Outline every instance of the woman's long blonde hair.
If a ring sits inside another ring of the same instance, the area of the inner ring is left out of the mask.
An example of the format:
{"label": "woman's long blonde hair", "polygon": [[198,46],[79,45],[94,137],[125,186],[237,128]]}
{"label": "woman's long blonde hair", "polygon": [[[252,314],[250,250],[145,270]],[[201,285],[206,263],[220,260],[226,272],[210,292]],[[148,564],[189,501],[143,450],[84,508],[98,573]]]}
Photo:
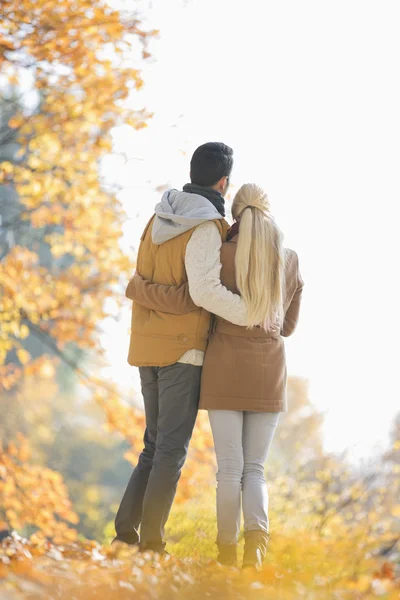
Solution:
{"label": "woman's long blonde hair", "polygon": [[267,195],[262,188],[255,184],[245,184],[239,190],[235,196],[232,207],[232,214],[235,220],[240,221],[240,227],[235,261],[237,286],[248,307],[248,324],[250,328],[260,325],[268,330],[283,323],[284,269],[285,258],[282,240],[282,235],[271,214]]}

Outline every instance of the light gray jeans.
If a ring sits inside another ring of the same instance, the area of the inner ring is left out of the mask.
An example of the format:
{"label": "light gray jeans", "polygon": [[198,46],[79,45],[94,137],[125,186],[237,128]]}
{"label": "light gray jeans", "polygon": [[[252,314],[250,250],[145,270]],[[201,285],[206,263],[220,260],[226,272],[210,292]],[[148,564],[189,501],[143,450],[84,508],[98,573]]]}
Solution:
{"label": "light gray jeans", "polygon": [[268,516],[268,492],[264,472],[264,466],[279,418],[279,413],[261,413],[221,410],[208,410],[214,441],[218,467],[217,478],[217,517],[218,531],[217,544],[233,544],[237,543],[240,530],[241,512],[241,500],[243,503],[244,525],[244,531],[261,530],[268,532],[269,528]]}

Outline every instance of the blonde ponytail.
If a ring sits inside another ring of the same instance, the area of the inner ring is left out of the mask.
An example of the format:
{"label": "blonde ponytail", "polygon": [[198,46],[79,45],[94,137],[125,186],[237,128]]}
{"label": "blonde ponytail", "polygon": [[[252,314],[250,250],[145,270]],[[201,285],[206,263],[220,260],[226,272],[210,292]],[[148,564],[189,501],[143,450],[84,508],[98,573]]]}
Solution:
{"label": "blonde ponytail", "polygon": [[240,226],[235,265],[237,286],[248,307],[248,324],[249,328],[259,325],[263,326],[267,331],[283,323],[284,269],[285,256],[282,241],[282,235],[271,214],[267,195],[257,184],[245,184],[238,191],[233,201],[232,210],[233,217],[240,222]]}

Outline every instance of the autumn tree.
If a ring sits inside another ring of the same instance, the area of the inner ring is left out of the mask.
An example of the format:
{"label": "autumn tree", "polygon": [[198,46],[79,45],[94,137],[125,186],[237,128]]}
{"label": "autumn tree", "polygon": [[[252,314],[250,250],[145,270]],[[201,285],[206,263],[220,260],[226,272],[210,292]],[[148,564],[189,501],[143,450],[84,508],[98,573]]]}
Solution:
{"label": "autumn tree", "polygon": [[[11,1],[3,4],[0,28],[0,63],[7,80],[2,89],[4,97],[19,97],[15,113],[6,125],[5,139],[13,138],[20,149],[1,164],[1,183],[4,191],[17,194],[19,206],[10,219],[2,221],[1,230],[9,233],[0,266],[1,296],[1,333],[0,344],[1,378],[3,388],[10,389],[31,359],[22,343],[31,335],[42,341],[51,352],[63,358],[67,344],[72,341],[85,349],[98,349],[95,326],[106,316],[105,301],[128,276],[131,266],[119,246],[123,214],[115,190],[103,186],[100,167],[102,157],[112,149],[110,133],[113,127],[126,122],[136,128],[144,127],[149,114],[129,109],[129,96],[143,84],[139,71],[135,65],[138,61],[137,41],[142,42],[142,57],[147,58],[146,42],[155,32],[145,32],[136,16],[113,8],[102,2],[61,2],[55,1],[35,3]],[[42,265],[35,244],[10,244],[13,232],[27,227],[41,232],[41,237],[53,259]],[[18,359],[7,363],[7,358],[14,351]]]}
{"label": "autumn tree", "polygon": [[[18,410],[15,400],[23,397],[28,383],[36,385],[35,378],[47,379],[54,374],[55,358],[77,373],[96,399],[98,390],[118,403],[117,391],[87,372],[81,360],[82,353],[101,354],[98,333],[99,322],[107,316],[106,300],[111,297],[116,300],[113,310],[114,315],[123,298],[123,289],[133,267],[118,245],[124,216],[117,195],[118,187],[107,185],[102,176],[101,161],[112,149],[111,131],[115,127],[125,123],[137,129],[145,126],[150,114],[130,109],[132,95],[143,85],[139,68],[142,60],[148,59],[147,41],[157,32],[144,29],[133,7],[129,10],[117,9],[101,1],[75,3],[71,0],[30,3],[11,0],[2,4],[0,23],[0,64],[2,72],[0,118],[0,377],[2,412],[6,417],[1,436],[8,439],[2,454],[12,447],[11,435],[21,428],[27,432],[37,416],[30,416],[26,406]],[[140,419],[134,431],[140,431]]]}
{"label": "autumn tree", "polygon": [[78,522],[78,518],[71,505],[66,488],[59,473],[39,465],[32,464],[29,443],[21,434],[17,434],[16,443],[12,442],[6,447],[0,446],[0,530],[20,529],[23,527],[37,539],[50,537],[57,543],[76,540],[77,535],[74,525]]}

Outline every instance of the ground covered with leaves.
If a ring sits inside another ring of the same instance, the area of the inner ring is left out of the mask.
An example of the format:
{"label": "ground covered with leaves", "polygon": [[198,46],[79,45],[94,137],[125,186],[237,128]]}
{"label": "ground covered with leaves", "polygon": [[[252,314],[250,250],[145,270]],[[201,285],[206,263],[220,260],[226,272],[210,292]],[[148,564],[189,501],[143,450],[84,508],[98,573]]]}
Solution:
{"label": "ground covered with leaves", "polygon": [[179,510],[172,518],[169,548],[172,554],[165,558],[153,553],[139,553],[123,544],[101,546],[93,541],[79,541],[63,545],[55,545],[39,537],[30,542],[16,535],[3,541],[0,547],[0,600],[15,600],[28,598],[32,600],[69,599],[172,599],[199,600],[205,598],[248,600],[267,598],[290,600],[298,598],[343,600],[381,598],[388,600],[400,600],[400,564],[386,558],[369,556],[359,552],[357,540],[338,541],[333,538],[322,539],[319,534],[304,531],[293,537],[286,535],[272,534],[268,558],[261,572],[246,571],[220,566],[215,560],[215,546],[210,535],[214,533],[213,515],[193,512],[192,517],[183,518]]}
{"label": "ground covered with leaves", "polygon": [[[386,600],[400,600],[400,494],[398,434],[387,460],[382,459],[359,471],[336,457],[320,456],[314,460],[295,463],[291,472],[270,464],[266,472],[270,497],[271,539],[266,562],[261,572],[243,572],[238,569],[221,567],[216,561],[216,531],[214,467],[207,453],[212,444],[201,429],[193,446],[196,453],[204,458],[202,464],[196,454],[180,486],[184,493],[175,502],[166,533],[167,549],[172,556],[165,558],[152,554],[141,554],[123,544],[110,546],[115,531],[112,521],[105,525],[101,543],[85,539],[60,473],[32,464],[26,439],[19,436],[16,444],[9,444],[0,454],[0,528],[22,532],[27,539],[14,535],[4,540],[0,547],[0,600],[101,599],[163,599],[182,598],[186,600],[209,598],[247,600],[266,598],[289,600],[304,598],[308,600],[356,600],[380,597]],[[243,552],[243,539],[240,539],[239,558]]]}

